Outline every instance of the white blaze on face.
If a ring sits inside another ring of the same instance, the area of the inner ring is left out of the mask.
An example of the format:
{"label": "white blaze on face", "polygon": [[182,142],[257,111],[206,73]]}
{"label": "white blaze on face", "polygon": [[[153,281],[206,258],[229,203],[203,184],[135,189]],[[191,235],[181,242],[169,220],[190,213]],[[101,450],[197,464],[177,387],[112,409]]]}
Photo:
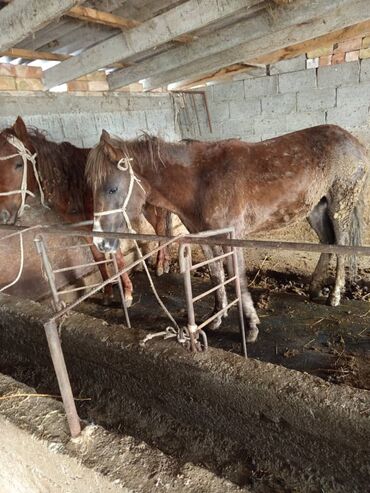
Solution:
{"label": "white blaze on face", "polygon": [[[101,226],[100,219],[100,218],[96,216],[94,217],[93,228],[93,232],[101,232],[103,231]],[[94,236],[93,238],[93,242],[98,249],[100,245],[103,239],[103,238]]]}

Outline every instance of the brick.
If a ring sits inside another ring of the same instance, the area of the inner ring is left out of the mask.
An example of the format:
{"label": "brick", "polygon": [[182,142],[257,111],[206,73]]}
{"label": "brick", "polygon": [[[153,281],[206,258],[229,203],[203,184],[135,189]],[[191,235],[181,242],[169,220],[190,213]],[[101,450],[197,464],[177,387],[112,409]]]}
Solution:
{"label": "brick", "polygon": [[268,95],[272,95],[277,94],[278,86],[278,77],[276,74],[271,76],[263,77],[254,79],[244,80],[245,99],[260,97]]}
{"label": "brick", "polygon": [[231,101],[229,105],[230,111],[230,119],[245,118],[249,118],[261,114],[261,103],[259,99],[253,99],[249,98],[242,101]]}
{"label": "brick", "polygon": [[339,52],[332,55],[332,59],[331,61],[332,65],[341,64],[345,62],[345,52]]}
{"label": "brick", "polygon": [[360,70],[360,82],[369,81],[370,81],[370,59],[365,59],[361,61]]}
{"label": "brick", "polygon": [[316,87],[316,73],[315,69],[311,69],[302,71],[286,74],[279,75],[279,93],[293,92],[297,92],[303,89],[308,89]]}
{"label": "brick", "polygon": [[326,66],[331,65],[332,55],[328,55],[326,56],[321,56],[319,59],[319,66]]}
{"label": "brick", "polygon": [[5,64],[0,64],[0,76],[4,76],[15,77],[16,74],[15,69],[15,65],[11,64],[7,64],[3,63]]}
{"label": "brick", "polygon": [[38,79],[42,79],[42,70],[40,67],[36,67],[23,65],[14,65],[15,69],[15,74],[17,77],[24,78]]}
{"label": "brick", "polygon": [[333,46],[332,44],[330,45],[324,46],[320,48],[307,52],[307,57],[310,58],[314,58],[318,57],[331,55],[333,52]]}
{"label": "brick", "polygon": [[0,91],[16,90],[15,78],[13,77],[4,76],[0,76]]}
{"label": "brick", "polygon": [[370,47],[368,48],[364,48],[360,50],[359,58],[360,57],[362,59],[370,58]]}
{"label": "brick", "polygon": [[216,102],[234,100],[244,100],[244,92],[243,81],[235,81],[237,82],[217,84],[213,86],[213,100]]}
{"label": "brick", "polygon": [[227,102],[223,102],[217,103],[210,101],[208,102],[209,106],[210,116],[212,122],[221,122],[229,118],[230,116],[230,112],[229,103]]}
{"label": "brick", "polygon": [[91,91],[107,91],[109,90],[109,86],[107,81],[105,80],[91,80],[89,81],[88,82],[88,90]]}
{"label": "brick", "polygon": [[325,112],[321,111],[314,112],[298,112],[294,114],[287,115],[285,123],[286,131],[290,132],[300,130],[306,128],[315,126],[320,125],[325,123]]}
{"label": "brick", "polygon": [[287,114],[296,111],[296,93],[286,93],[281,95],[271,96],[267,96],[262,98],[262,113],[268,115],[266,116],[272,115]]}
{"label": "brick", "polygon": [[327,112],[327,123],[330,123],[339,125],[349,129],[356,127],[367,125],[368,119],[368,107],[364,105],[354,106],[350,100],[348,106],[344,107],[340,107],[329,109]]}
{"label": "brick", "polygon": [[370,83],[366,82],[363,82],[352,86],[344,87],[339,87],[337,90],[337,106],[339,107],[343,106],[348,108],[349,103],[355,107],[363,105],[368,107],[370,99]]}
{"label": "brick", "polygon": [[71,92],[76,91],[88,91],[89,87],[88,85],[88,81],[84,81],[84,80],[79,79],[67,83],[67,90]]}
{"label": "brick", "polygon": [[365,49],[370,47],[370,36],[367,36],[362,39],[362,43],[361,47]]}
{"label": "brick", "polygon": [[262,135],[266,135],[272,131],[278,133],[276,134],[281,134],[286,132],[286,119],[287,115],[281,115],[280,117],[276,117],[266,118],[264,115],[254,118],[254,132],[260,139]]}
{"label": "brick", "polygon": [[253,120],[245,119],[246,120],[236,119],[231,119],[222,123],[221,128],[221,137],[226,139],[227,138],[240,138],[244,139],[248,135],[253,134]]}
{"label": "brick", "polygon": [[106,81],[106,75],[104,70],[100,71],[97,71],[92,73],[85,76],[86,80],[93,81]]}
{"label": "brick", "polygon": [[17,77],[15,80],[17,90],[22,91],[43,91],[44,87],[42,81],[39,79],[25,78],[21,78]]}
{"label": "brick", "polygon": [[270,65],[270,73],[271,75],[275,74],[279,74],[299,71],[301,70],[305,70],[306,66],[306,58],[305,54],[300,56],[285,60],[282,60],[276,63]]}
{"label": "brick", "polygon": [[345,61],[347,62],[358,61],[359,59],[359,50],[355,51],[351,51],[346,53],[345,56]]}
{"label": "brick", "polygon": [[359,62],[351,62],[337,65],[333,65],[325,67],[318,67],[318,88],[333,87],[337,87],[352,84],[358,82],[359,78]]}
{"label": "brick", "polygon": [[337,43],[334,44],[333,51],[334,54],[340,52],[348,52],[358,50],[361,48],[362,41],[362,37],[356,37],[358,38],[354,38],[350,39]]}
{"label": "brick", "polygon": [[118,136],[123,136],[125,129],[124,120],[124,116],[119,112],[113,112],[109,113],[104,112],[100,113],[95,113],[93,117],[95,126],[99,132],[103,129]]}
{"label": "brick", "polygon": [[319,60],[321,60],[317,57],[315,58],[311,58],[306,60],[306,68],[309,69],[317,68],[319,65]]}
{"label": "brick", "polygon": [[336,103],[336,88],[330,88],[320,89],[316,88],[311,90],[301,91],[297,94],[297,112],[314,112],[320,110],[325,110],[334,107]]}

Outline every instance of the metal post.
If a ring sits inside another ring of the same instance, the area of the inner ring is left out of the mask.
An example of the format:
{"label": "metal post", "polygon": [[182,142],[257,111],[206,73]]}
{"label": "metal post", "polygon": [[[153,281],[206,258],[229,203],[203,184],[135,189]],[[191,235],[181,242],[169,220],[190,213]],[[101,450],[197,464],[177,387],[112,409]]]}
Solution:
{"label": "metal post", "polygon": [[[244,315],[242,301],[242,297],[240,281],[240,275],[237,256],[237,249],[234,247],[231,248],[233,253],[232,258],[235,280],[235,290],[238,301],[239,324],[242,341],[242,351],[245,358],[248,358],[246,340],[244,319]],[[235,234],[233,230],[230,234],[231,239],[235,239]]]}
{"label": "metal post", "polygon": [[191,347],[192,351],[197,351],[196,345],[196,341],[194,335],[197,329],[194,310],[193,301],[191,278],[191,271],[192,261],[191,250],[191,246],[185,244],[180,246],[179,253],[180,265],[180,269],[184,276],[184,284],[188,318],[188,331],[190,339]]}
{"label": "metal post", "polygon": [[38,236],[34,240],[38,254],[40,255],[46,276],[47,276],[53,299],[55,312],[57,312],[63,308],[63,305],[59,297],[55,282],[55,277],[47,254],[46,247],[44,241],[42,237]]}
{"label": "metal post", "polygon": [[71,434],[73,438],[78,436],[81,431],[80,421],[76,409],[72,391],[64,358],[58,333],[56,322],[53,319],[44,324],[45,333],[58,382]]}
{"label": "metal post", "polygon": [[[121,276],[119,276],[117,280],[118,282],[119,289],[121,301],[124,312],[126,323],[128,328],[131,328],[131,325],[129,317],[128,310],[125,299]],[[115,254],[110,255],[112,258],[115,271],[116,275],[119,271],[118,266]]]}

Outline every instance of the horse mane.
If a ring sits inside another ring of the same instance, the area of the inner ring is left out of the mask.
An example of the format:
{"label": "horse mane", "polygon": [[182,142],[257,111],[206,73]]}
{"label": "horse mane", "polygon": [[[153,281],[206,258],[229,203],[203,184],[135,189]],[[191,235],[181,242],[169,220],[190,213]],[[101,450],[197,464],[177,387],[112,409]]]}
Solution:
{"label": "horse mane", "polygon": [[[64,142],[58,143],[48,140],[46,132],[33,127],[27,127],[27,131],[29,138],[37,153],[37,167],[44,193],[47,200],[57,203],[63,203],[68,204],[68,209],[72,212],[82,212],[84,209],[84,198],[86,194],[86,182],[84,176],[87,156],[90,149],[79,148],[68,142]],[[15,135],[13,129],[9,128],[2,131],[6,134],[10,134]]]}
{"label": "horse mane", "polygon": [[[138,138],[126,141],[116,136],[111,136],[110,140],[113,146],[120,149],[122,153],[137,163],[139,169],[149,166],[156,171],[160,165],[165,166],[165,162],[170,154],[176,153],[182,147],[180,143],[169,143],[158,137],[143,132]],[[104,143],[100,142],[90,151],[86,166],[86,178],[90,187],[95,190],[104,183],[107,178],[116,164],[111,161],[104,151]]]}

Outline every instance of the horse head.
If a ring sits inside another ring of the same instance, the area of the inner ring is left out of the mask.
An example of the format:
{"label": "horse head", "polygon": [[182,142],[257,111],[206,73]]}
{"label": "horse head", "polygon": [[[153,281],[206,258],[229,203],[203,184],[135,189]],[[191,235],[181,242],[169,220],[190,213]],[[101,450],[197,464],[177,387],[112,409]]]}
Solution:
{"label": "horse head", "polygon": [[24,122],[21,117],[18,117],[12,128],[4,130],[0,133],[0,223],[5,224],[14,224],[19,216],[23,213],[28,195],[33,196],[37,186],[35,174],[35,161],[36,157],[34,148]]}
{"label": "horse head", "polygon": [[[93,190],[94,212],[94,223],[93,232],[133,232],[131,222],[137,220],[145,203],[146,196],[145,191],[134,171],[134,158],[130,153],[130,143],[111,136],[103,129],[99,144],[92,149],[89,154],[86,169],[87,180]],[[94,243],[101,252],[115,252],[119,246],[119,239],[109,237],[94,237]]]}

